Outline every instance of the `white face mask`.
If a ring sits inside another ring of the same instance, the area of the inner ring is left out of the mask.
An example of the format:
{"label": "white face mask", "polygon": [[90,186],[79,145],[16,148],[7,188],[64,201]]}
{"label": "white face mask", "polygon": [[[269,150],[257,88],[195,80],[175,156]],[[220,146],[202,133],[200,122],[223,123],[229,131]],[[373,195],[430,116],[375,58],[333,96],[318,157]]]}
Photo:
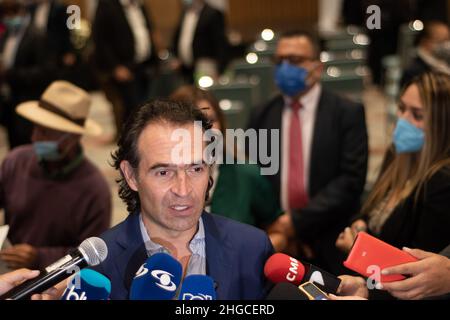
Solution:
{"label": "white face mask", "polygon": [[450,41],[447,41],[440,43],[433,48],[432,53],[433,57],[442,61],[450,65]]}

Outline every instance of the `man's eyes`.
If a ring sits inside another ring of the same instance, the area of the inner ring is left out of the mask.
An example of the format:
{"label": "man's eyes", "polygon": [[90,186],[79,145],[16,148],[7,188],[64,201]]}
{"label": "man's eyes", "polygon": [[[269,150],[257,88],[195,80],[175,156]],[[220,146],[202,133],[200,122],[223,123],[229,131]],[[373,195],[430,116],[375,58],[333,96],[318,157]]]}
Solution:
{"label": "man's eyes", "polygon": [[[174,175],[176,171],[177,170],[163,169],[159,169],[155,171],[155,175],[158,177],[170,177]],[[188,173],[192,174],[196,174],[204,172],[205,168],[205,166],[203,165],[197,165],[190,167],[185,171]]]}
{"label": "man's eyes", "polygon": [[170,175],[170,171],[166,169],[160,169],[162,170],[158,170],[156,173],[156,177],[157,176],[165,177]]}
{"label": "man's eyes", "polygon": [[188,170],[191,172],[195,173],[199,173],[203,172],[205,168],[204,169],[204,165],[197,165],[192,167]]}

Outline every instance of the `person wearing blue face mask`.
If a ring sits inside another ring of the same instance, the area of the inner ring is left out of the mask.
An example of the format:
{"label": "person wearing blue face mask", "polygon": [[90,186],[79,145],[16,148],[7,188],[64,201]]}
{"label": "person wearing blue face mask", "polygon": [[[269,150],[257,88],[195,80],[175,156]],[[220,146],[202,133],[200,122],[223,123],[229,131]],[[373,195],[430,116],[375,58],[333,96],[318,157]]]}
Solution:
{"label": "person wearing blue face mask", "polygon": [[364,107],[322,87],[320,82],[323,66],[319,58],[320,54],[319,46],[313,35],[303,31],[290,31],[281,35],[277,45],[274,60],[275,67],[274,80],[280,91],[275,97],[254,112],[249,128],[258,129],[279,129],[281,134],[277,146],[271,145],[271,141],[267,141],[267,151],[281,150],[280,171],[276,174],[268,177],[271,182],[282,209],[292,213],[285,216],[285,225],[291,225],[291,241],[293,249],[291,255],[310,260],[335,273],[343,271],[341,262],[344,257],[334,246],[336,237],[352,215],[359,211],[359,198],[362,194],[366,176],[368,156],[368,146]]}
{"label": "person wearing blue face mask", "polygon": [[91,103],[91,98],[87,92],[65,81],[55,81],[47,88],[38,101],[28,101],[17,106],[16,112],[33,123],[32,144],[15,148],[5,158],[0,168],[0,207],[5,210],[5,223],[10,226],[8,237],[13,246],[0,251],[0,257],[10,269],[25,268],[43,268],[66,254],[86,238],[99,235],[109,227],[111,214],[111,198],[109,186],[101,173],[84,155],[80,140],[82,135],[99,135],[102,131],[99,125],[87,117]]}
{"label": "person wearing blue face mask", "polygon": [[408,83],[400,97],[398,108],[398,120],[393,133],[393,143],[387,151],[379,176],[359,215],[355,217],[354,222],[342,232],[336,242],[337,246],[344,251],[349,252],[358,231],[368,231],[384,241],[399,248],[408,247],[438,253],[450,244],[450,93],[450,76],[440,73],[426,73]]}

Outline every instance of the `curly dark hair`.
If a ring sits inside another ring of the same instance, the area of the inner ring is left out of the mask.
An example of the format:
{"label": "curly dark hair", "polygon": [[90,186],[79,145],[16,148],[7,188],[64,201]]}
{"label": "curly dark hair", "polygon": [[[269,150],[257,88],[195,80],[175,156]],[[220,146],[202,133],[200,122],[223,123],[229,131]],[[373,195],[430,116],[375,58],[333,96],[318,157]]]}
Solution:
{"label": "curly dark hair", "polygon": [[[111,154],[113,162],[112,166],[120,172],[120,178],[116,180],[119,186],[118,196],[126,203],[128,213],[135,213],[140,207],[140,202],[138,193],[130,188],[127,183],[124,174],[120,168],[120,164],[123,160],[128,161],[132,168],[137,169],[139,165],[138,140],[142,132],[149,124],[157,122],[165,122],[181,126],[196,121],[201,121],[203,131],[209,130],[212,126],[210,122],[199,109],[192,104],[187,102],[174,101],[166,99],[159,99],[150,101],[139,107],[128,119],[122,129],[118,142],[118,148]],[[212,184],[211,177],[207,188],[209,190]]]}

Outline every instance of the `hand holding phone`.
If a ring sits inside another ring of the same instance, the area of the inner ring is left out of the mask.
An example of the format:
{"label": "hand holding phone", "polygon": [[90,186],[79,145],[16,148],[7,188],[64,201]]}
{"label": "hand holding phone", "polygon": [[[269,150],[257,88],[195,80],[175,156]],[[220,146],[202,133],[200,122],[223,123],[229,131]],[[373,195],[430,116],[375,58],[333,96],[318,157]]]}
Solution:
{"label": "hand holding phone", "polygon": [[[406,252],[384,242],[364,232],[359,232],[346,261],[344,261],[344,266],[366,277],[370,277],[379,282],[390,282],[402,280],[406,278],[405,275],[398,274],[388,275],[381,275],[381,271],[385,268],[416,261],[417,259]],[[374,278],[374,274],[375,272],[379,273]]]}

